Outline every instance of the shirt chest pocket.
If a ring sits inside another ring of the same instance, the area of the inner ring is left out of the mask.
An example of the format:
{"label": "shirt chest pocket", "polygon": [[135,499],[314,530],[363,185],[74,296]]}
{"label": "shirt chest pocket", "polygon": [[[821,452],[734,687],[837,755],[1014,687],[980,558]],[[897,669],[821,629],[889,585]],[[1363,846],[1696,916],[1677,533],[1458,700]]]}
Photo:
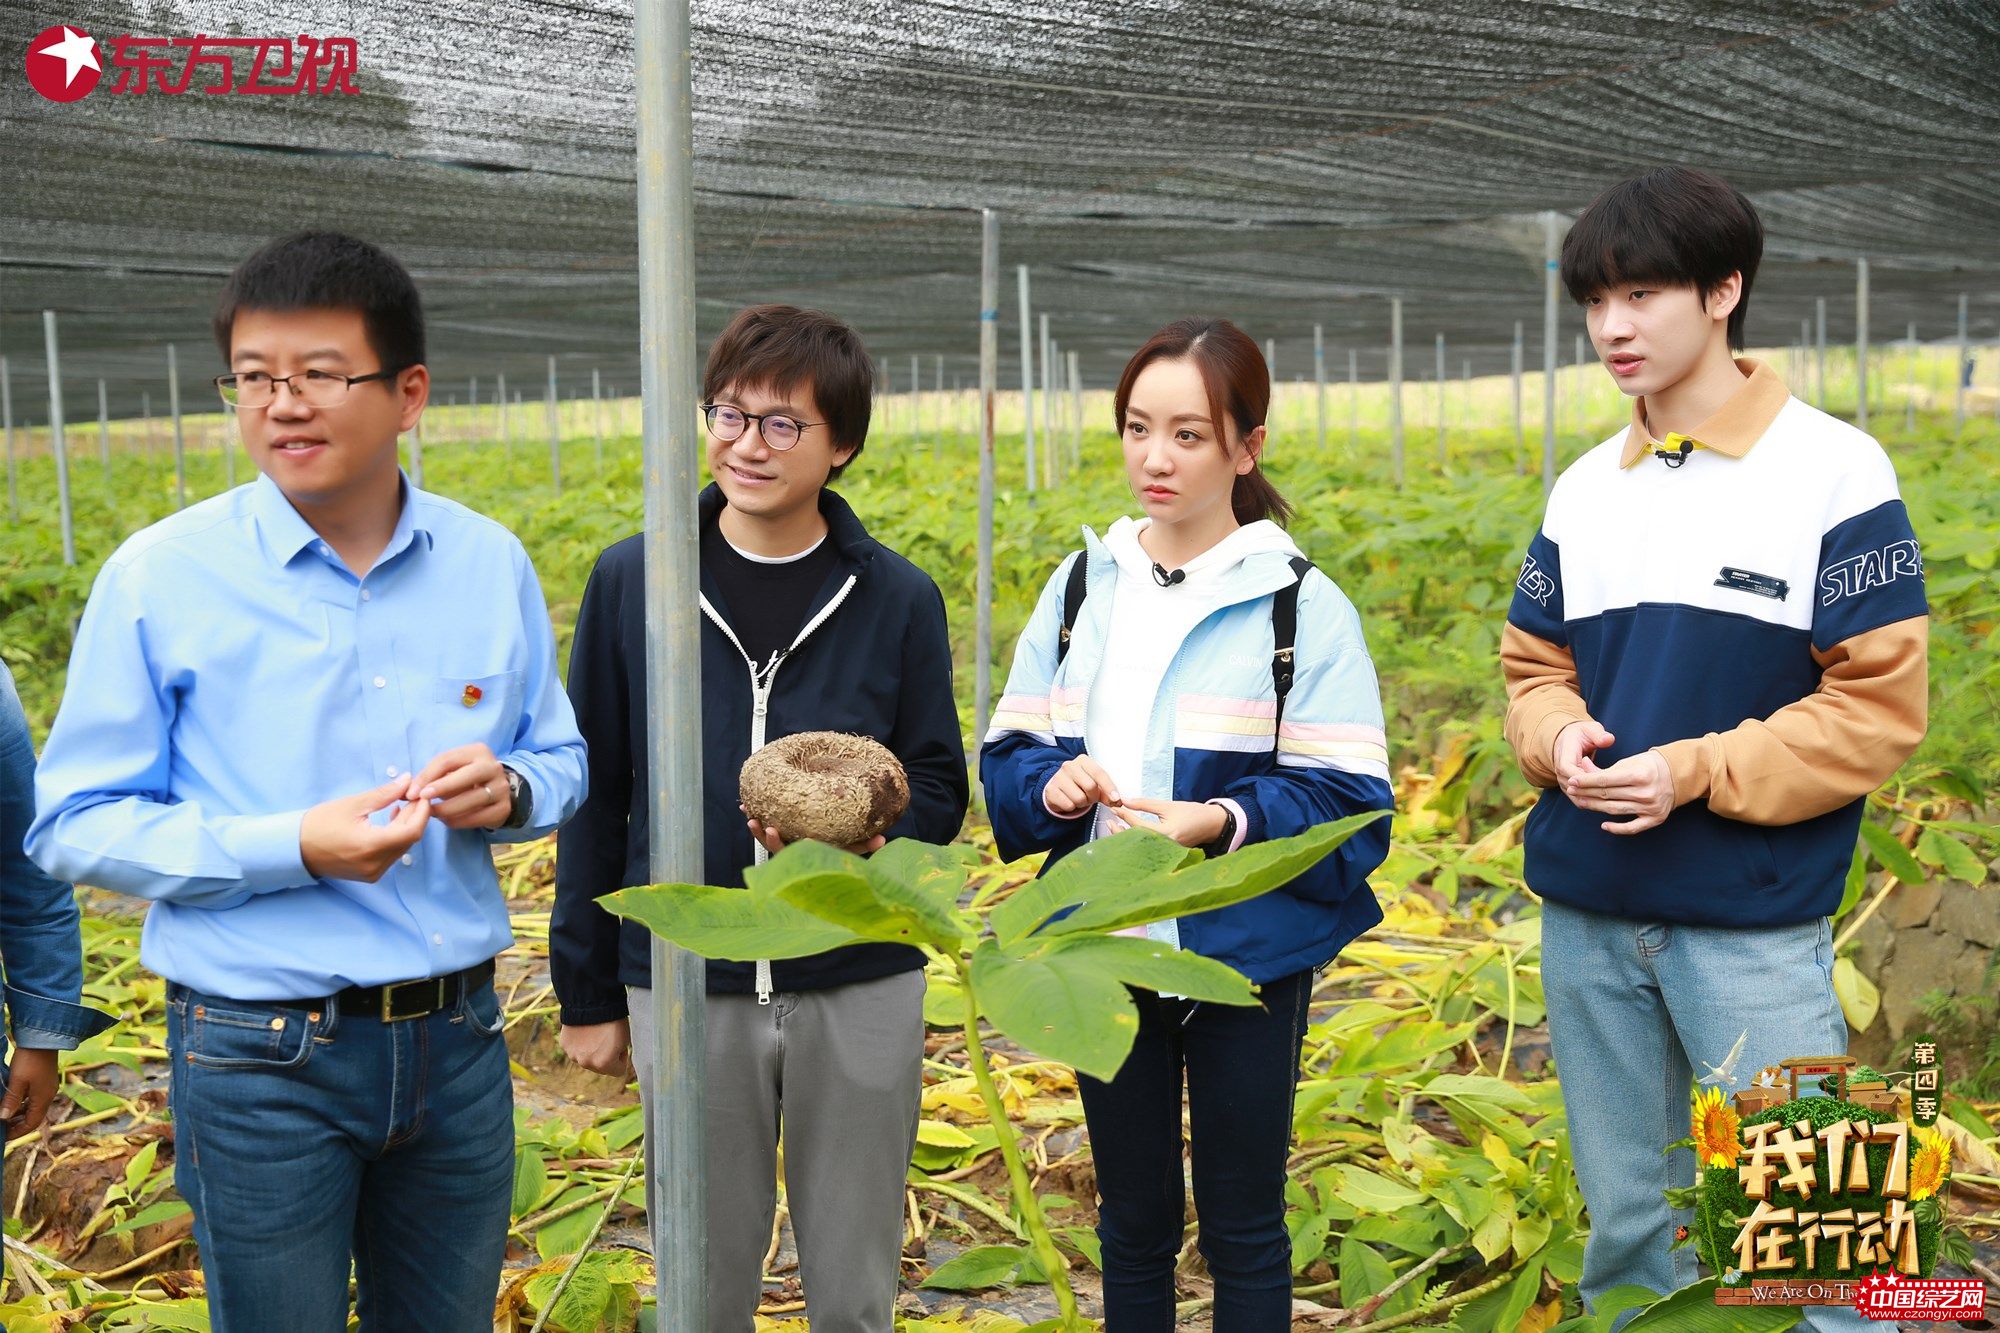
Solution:
{"label": "shirt chest pocket", "polygon": [[424,710],[423,726],[432,755],[445,750],[482,742],[500,756],[510,751],[521,717],[525,675],[519,669],[494,673],[438,676],[434,680]]}

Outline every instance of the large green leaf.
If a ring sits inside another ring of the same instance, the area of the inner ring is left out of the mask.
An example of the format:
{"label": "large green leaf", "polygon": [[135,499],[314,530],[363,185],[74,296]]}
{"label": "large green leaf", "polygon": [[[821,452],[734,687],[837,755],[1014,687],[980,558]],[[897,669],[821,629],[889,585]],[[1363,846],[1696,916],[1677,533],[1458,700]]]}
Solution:
{"label": "large green leaf", "polygon": [[926,944],[954,954],[974,927],[949,898],[938,896],[945,871],[916,853],[905,851],[878,867],[870,861],[825,844],[802,842],[789,845],[766,865],[771,895],[825,921],[840,925],[863,939],[910,944]]}
{"label": "large green leaf", "polygon": [[1799,1324],[1803,1314],[1799,1306],[1718,1306],[1714,1303],[1715,1279],[1707,1279],[1683,1288],[1646,1307],[1625,1326],[1626,1333],[1776,1333]]}
{"label": "large green leaf", "polygon": [[1096,970],[1123,984],[1190,999],[1240,1005],[1258,1003],[1249,980],[1224,963],[1145,938],[1126,936],[1066,936],[1029,941],[1004,951],[1011,957],[1025,961],[1045,961],[1065,971]]}
{"label": "large green leaf", "polygon": [[[920,1284],[924,1288],[954,1290],[971,1290],[1001,1285],[1033,1262],[1032,1252],[1025,1247],[1016,1245],[983,1245],[970,1248],[941,1265]],[[1039,1277],[1039,1267],[1035,1266],[1035,1274]]]}
{"label": "large green leaf", "polygon": [[693,885],[659,885],[622,889],[597,900],[611,913],[636,921],[660,935],[704,957],[740,961],[793,958],[813,954],[858,940],[855,932],[820,919],[778,898],[739,889]]}
{"label": "large green leaf", "polygon": [[1108,838],[1092,841],[1065,857],[1040,878],[1020,888],[987,915],[994,935],[1002,944],[1012,944],[1044,924],[1055,912],[1093,896],[1108,894],[1136,882],[1179,868],[1192,856],[1190,850],[1151,829],[1130,828]]}
{"label": "large green leaf", "polygon": [[1124,984],[1103,967],[1069,966],[1047,955],[1029,959],[1011,958],[992,939],[980,942],[971,959],[972,982],[984,1014],[1002,1033],[1038,1055],[1063,1062],[1103,1081],[1113,1077],[1129,1052],[1138,1028],[1138,1012]]}
{"label": "large green leaf", "polygon": [[1860,824],[1860,835],[1880,865],[1899,880],[1908,884],[1918,884],[1925,881],[1926,875],[1918,861],[1888,829],[1865,819]]}
{"label": "large green leaf", "polygon": [[1110,931],[1219,908],[1254,897],[1293,880],[1311,868],[1364,827],[1388,815],[1388,811],[1373,811],[1321,825],[1295,836],[1246,846],[1235,852],[1120,888],[1116,893],[1100,893],[1070,915],[1048,925],[1044,933],[1057,934]]}

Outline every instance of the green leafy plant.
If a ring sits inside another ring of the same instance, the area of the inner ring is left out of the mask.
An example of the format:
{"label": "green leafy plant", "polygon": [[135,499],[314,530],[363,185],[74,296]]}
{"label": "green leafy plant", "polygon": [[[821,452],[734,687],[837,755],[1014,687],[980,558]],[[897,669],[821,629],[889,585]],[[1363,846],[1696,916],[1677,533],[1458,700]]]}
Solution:
{"label": "green leafy plant", "polygon": [[1139,1015],[1127,988],[1144,988],[1222,1004],[1255,1004],[1255,990],[1244,976],[1216,961],[1116,931],[1241,902],[1292,880],[1386,812],[1370,812],[1209,860],[1150,830],[1135,828],[1088,845],[992,906],[966,891],[970,868],[962,850],[900,839],[865,859],[823,844],[800,841],[746,874],[746,890],[698,885],[661,885],[621,890],[599,901],[700,956],[738,960],[796,957],[863,940],[913,944],[945,967],[962,996],[961,1017],[969,1063],[1006,1166],[1013,1206],[1029,1246],[985,1246],[960,1258],[954,1285],[973,1275],[989,1283],[1032,1273],[1054,1287],[1064,1330],[1084,1328],[1060,1251],[1036,1197],[984,1048],[981,1019],[1020,1046],[1102,1080],[1116,1075],[1136,1037]]}

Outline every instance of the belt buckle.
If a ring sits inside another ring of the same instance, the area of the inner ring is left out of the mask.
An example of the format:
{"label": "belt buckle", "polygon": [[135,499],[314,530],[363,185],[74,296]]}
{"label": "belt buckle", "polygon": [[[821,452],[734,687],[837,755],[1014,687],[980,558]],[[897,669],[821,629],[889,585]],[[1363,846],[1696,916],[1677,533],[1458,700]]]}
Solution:
{"label": "belt buckle", "polygon": [[439,978],[427,978],[408,982],[384,984],[381,989],[381,1022],[390,1023],[426,1016],[441,1007],[441,1002],[435,1002],[429,1007],[403,1013],[395,1013],[395,997],[398,992],[412,987],[431,987],[433,996],[441,995],[441,983]]}

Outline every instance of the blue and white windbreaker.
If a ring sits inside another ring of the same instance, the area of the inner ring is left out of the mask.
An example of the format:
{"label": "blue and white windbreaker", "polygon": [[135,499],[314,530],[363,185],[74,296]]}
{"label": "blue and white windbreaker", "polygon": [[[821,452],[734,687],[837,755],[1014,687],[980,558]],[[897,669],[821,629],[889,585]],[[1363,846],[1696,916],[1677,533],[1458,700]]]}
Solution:
{"label": "blue and white windbreaker", "polygon": [[[1144,789],[1187,801],[1229,797],[1245,812],[1244,843],[1293,835],[1325,822],[1393,805],[1377,679],[1355,609],[1333,581],[1317,569],[1308,570],[1299,593],[1294,681],[1274,743],[1272,594],[1294,581],[1289,559],[1300,552],[1289,541],[1248,555],[1223,577],[1218,603],[1174,652],[1147,727]],[[1047,849],[1049,866],[1090,839],[1094,819],[1055,817],[1043,803],[1043,790],[1060,764],[1090,749],[1087,700],[1103,655],[1118,577],[1115,559],[1095,533],[1084,529],[1088,590],[1065,658],[1056,663],[1064,592],[1073,553],[1052,574],[1016,647],[1010,676],[980,753],[981,777],[998,850],[1009,860]],[[1260,984],[1324,963],[1383,916],[1366,879],[1388,853],[1387,820],[1371,824],[1299,879],[1246,902],[1178,920],[1180,946],[1226,963]]]}

